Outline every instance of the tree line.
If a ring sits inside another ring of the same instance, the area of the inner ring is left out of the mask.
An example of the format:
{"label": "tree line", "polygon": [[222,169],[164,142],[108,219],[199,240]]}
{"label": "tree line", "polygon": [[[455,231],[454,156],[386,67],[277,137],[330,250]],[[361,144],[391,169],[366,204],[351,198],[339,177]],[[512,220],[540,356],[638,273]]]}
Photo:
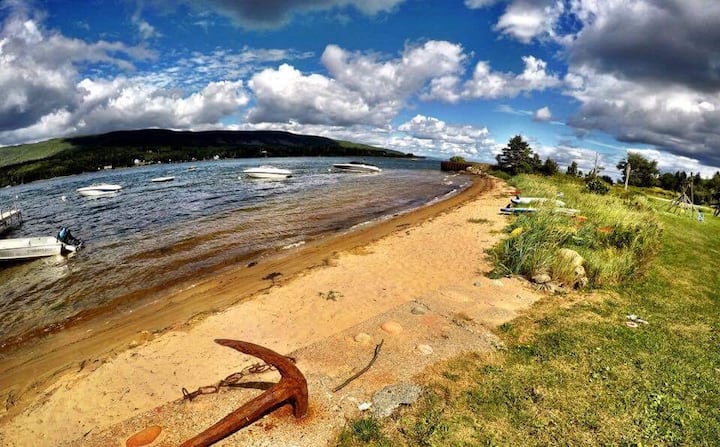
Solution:
{"label": "tree line", "polygon": [[[638,153],[630,152],[627,157],[619,162],[616,166],[621,173],[620,183],[624,184],[626,180],[626,167],[630,165],[629,175],[627,181],[628,185],[640,187],[659,187],[669,191],[680,192],[692,186],[696,204],[712,204],[720,202],[720,172],[716,172],[710,179],[702,179],[699,173],[679,171],[672,173],[660,173],[656,160],[650,160]],[[549,157],[543,161],[519,135],[510,138],[508,143],[496,157],[495,169],[512,176],[525,173],[550,176],[560,174],[559,164]],[[563,174],[584,179],[589,190],[606,191],[613,183],[613,179],[606,175],[599,175],[600,167],[583,174],[576,162],[572,161]]]}

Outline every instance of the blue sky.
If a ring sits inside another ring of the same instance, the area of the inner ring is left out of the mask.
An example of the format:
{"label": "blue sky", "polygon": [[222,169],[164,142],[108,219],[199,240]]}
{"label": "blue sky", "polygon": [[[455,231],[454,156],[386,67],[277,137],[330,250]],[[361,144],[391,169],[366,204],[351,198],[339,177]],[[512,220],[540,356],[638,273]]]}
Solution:
{"label": "blue sky", "polygon": [[8,92],[0,98],[0,145],[11,145],[56,137],[150,127],[197,130],[216,129],[274,129],[340,138],[436,157],[460,156],[490,162],[512,136],[520,133],[543,158],[552,157],[564,166],[576,160],[582,169],[590,170],[597,152],[606,173],[617,177],[615,165],[630,149],[657,160],[662,171],[687,170],[710,175],[720,167],[720,2],[696,0],[376,0],[219,0],[33,1],[0,0],[0,91]]}

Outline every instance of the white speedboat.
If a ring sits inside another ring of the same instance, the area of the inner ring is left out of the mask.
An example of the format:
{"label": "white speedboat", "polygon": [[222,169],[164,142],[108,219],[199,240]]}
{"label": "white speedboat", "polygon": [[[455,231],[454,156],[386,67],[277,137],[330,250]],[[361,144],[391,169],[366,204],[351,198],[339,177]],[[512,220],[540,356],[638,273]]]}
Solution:
{"label": "white speedboat", "polygon": [[104,196],[113,194],[119,192],[123,187],[119,185],[108,184],[102,183],[80,188],[76,190],[80,195],[90,197]]}
{"label": "white speedboat", "polygon": [[165,176],[167,177],[162,177],[154,178],[150,180],[151,182],[156,183],[169,182],[174,180],[176,178],[173,176]]}
{"label": "white speedboat", "polygon": [[371,173],[376,173],[382,171],[382,169],[376,166],[364,163],[358,162],[341,163],[333,164],[333,168],[346,172]]}
{"label": "white speedboat", "polygon": [[0,240],[0,261],[23,260],[58,255],[76,251],[77,247],[73,245],[66,244],[54,237],[34,237],[30,238],[24,238],[6,239]]}
{"label": "white speedboat", "polygon": [[259,167],[246,169],[242,172],[249,177],[253,178],[266,179],[282,179],[286,178],[291,177],[292,173],[290,170],[278,168],[271,166],[261,166]]}

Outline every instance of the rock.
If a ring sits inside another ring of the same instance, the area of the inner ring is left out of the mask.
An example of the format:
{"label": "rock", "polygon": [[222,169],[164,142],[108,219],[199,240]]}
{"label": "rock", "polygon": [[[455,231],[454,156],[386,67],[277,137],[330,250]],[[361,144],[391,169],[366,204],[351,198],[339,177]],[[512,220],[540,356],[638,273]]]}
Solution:
{"label": "rock", "polygon": [[390,334],[397,334],[403,331],[403,327],[398,323],[394,321],[387,321],[381,325],[381,329],[386,332]]}
{"label": "rock", "polygon": [[402,383],[395,385],[387,386],[379,391],[374,395],[372,400],[373,408],[373,416],[377,418],[383,418],[391,415],[393,411],[401,405],[409,405],[413,403],[420,397],[422,390],[420,386],[410,383]]}
{"label": "rock", "polygon": [[355,341],[359,343],[366,344],[370,343],[372,341],[372,337],[368,334],[362,332],[357,334],[354,338]]}
{"label": "rock", "polygon": [[426,314],[426,309],[422,306],[416,305],[418,306],[414,306],[411,310],[411,313],[415,315],[422,315]]}
{"label": "rock", "polygon": [[358,405],[358,410],[361,411],[365,411],[371,408],[372,407],[372,403],[368,402],[363,402]]}
{"label": "rock", "polygon": [[158,437],[162,430],[162,427],[158,426],[150,426],[141,431],[136,433],[126,440],[126,447],[139,447],[147,445],[151,443]]}
{"label": "rock", "polygon": [[537,274],[532,277],[532,281],[538,284],[544,284],[549,282],[553,279],[547,274]]}
{"label": "rock", "polygon": [[423,355],[427,356],[432,354],[433,353],[433,349],[430,345],[424,344],[420,344],[416,346],[416,350],[422,354]]}
{"label": "rock", "polygon": [[477,281],[472,284],[476,287],[481,287],[482,285],[483,284],[479,281]]}
{"label": "rock", "polygon": [[494,279],[493,281],[492,279],[492,285],[498,287],[502,287],[503,285],[502,281],[498,279]]}
{"label": "rock", "polygon": [[581,255],[577,252],[573,250],[565,248],[563,248],[558,251],[558,256],[559,256],[565,259],[569,262],[575,267],[582,266],[584,260]]}

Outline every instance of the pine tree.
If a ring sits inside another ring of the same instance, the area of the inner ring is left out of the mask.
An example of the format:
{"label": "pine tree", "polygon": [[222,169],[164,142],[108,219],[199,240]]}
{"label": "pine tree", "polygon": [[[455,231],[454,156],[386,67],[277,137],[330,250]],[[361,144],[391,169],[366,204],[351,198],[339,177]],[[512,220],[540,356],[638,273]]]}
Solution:
{"label": "pine tree", "polygon": [[498,154],[496,158],[499,169],[514,175],[522,173],[533,173],[535,164],[533,155],[534,155],[528,143],[524,141],[520,135],[517,135],[510,139],[508,145],[503,150],[501,154]]}

